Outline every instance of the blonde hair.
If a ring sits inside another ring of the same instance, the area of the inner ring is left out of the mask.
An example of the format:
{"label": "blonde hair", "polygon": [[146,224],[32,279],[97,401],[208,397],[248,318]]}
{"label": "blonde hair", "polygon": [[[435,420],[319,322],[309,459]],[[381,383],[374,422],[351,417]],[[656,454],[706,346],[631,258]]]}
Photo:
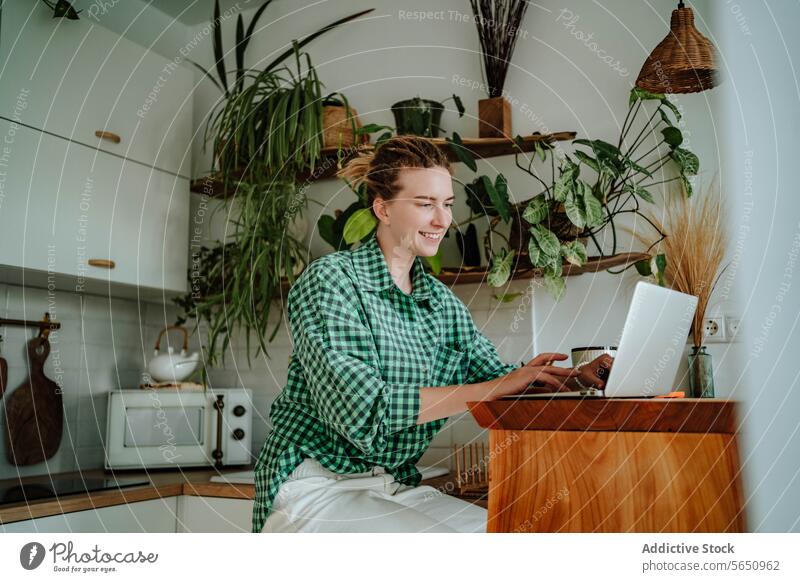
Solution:
{"label": "blonde hair", "polygon": [[379,196],[385,200],[391,200],[398,192],[397,179],[400,170],[406,168],[425,168],[442,167],[452,175],[453,169],[445,152],[427,138],[410,135],[401,135],[390,138],[372,151],[360,153],[337,172],[337,176],[348,181],[356,191],[366,184],[368,205],[371,209],[374,201]]}

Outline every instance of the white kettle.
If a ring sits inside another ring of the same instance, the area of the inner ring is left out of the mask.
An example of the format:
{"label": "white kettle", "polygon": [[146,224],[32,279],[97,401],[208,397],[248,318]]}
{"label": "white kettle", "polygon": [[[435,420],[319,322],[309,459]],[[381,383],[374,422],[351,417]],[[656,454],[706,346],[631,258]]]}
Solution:
{"label": "white kettle", "polygon": [[[156,342],[154,356],[148,364],[148,371],[155,382],[181,382],[190,376],[196,369],[200,361],[200,356],[198,352],[193,352],[189,356],[188,351],[188,332],[183,326],[167,326],[161,330]],[[168,347],[168,353],[160,354],[160,342],[164,333],[172,328],[182,331],[184,337],[182,349],[179,355],[175,355],[173,346]]]}

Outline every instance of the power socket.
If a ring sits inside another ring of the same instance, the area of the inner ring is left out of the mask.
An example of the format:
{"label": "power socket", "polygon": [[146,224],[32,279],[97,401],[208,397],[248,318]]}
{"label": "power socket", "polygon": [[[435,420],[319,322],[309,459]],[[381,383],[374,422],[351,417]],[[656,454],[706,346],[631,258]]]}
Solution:
{"label": "power socket", "polygon": [[704,335],[706,343],[722,343],[726,341],[725,317],[709,317],[704,320]]}

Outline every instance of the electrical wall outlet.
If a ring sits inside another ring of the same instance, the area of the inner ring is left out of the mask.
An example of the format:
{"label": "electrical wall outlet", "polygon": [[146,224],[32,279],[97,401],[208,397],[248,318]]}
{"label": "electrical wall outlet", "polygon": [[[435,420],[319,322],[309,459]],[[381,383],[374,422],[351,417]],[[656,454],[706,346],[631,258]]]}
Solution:
{"label": "electrical wall outlet", "polygon": [[739,332],[740,322],[740,317],[729,317],[725,316],[726,328],[726,335],[729,341],[735,341]]}
{"label": "electrical wall outlet", "polygon": [[726,341],[725,318],[723,317],[709,317],[704,320],[704,335],[706,343],[721,343]]}

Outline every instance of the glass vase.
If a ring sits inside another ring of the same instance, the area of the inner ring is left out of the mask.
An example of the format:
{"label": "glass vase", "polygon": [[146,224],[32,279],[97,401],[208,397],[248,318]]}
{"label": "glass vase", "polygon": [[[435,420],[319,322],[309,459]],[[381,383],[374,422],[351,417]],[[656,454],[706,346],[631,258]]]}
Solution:
{"label": "glass vase", "polygon": [[693,346],[691,352],[688,356],[689,379],[690,385],[691,397],[698,398],[714,398],[714,386],[712,360],[712,356],[706,350],[706,346]]}

